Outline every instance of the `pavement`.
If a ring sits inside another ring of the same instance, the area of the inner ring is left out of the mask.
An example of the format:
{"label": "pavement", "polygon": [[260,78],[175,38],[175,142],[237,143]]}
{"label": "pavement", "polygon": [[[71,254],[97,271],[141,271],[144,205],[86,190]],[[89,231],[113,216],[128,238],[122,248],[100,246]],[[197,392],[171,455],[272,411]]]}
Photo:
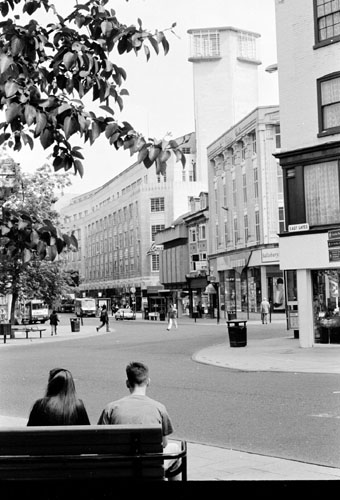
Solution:
{"label": "pavement", "polygon": [[[301,348],[298,341],[286,328],[284,317],[277,317],[268,325],[262,326],[276,332],[275,337],[261,340],[248,338],[246,347],[230,347],[228,338],[224,343],[208,347],[195,353],[192,357],[195,362],[213,365],[223,368],[246,371],[265,371],[323,373],[340,374],[340,345],[328,345],[320,344],[310,348]],[[340,480],[340,469],[321,465],[279,458],[192,442],[188,442],[188,481],[245,481],[274,482],[311,481]],[[24,333],[16,333],[16,339],[7,339],[6,345],[0,341],[0,349],[11,349],[24,344],[28,346],[43,342],[57,342],[73,339],[97,335],[105,335],[104,329],[97,333],[92,326],[81,326],[79,332],[70,332],[70,326],[58,326],[58,336],[50,337],[49,325],[40,340],[38,332],[31,334],[27,340]],[[26,426],[27,419],[0,415],[0,426]],[[259,319],[248,320],[247,328],[251,329],[252,325],[260,324]],[[207,320],[196,325],[214,325]],[[179,324],[187,322],[187,318],[179,318]],[[137,317],[137,321],[146,321]],[[221,327],[226,327],[222,321]]]}

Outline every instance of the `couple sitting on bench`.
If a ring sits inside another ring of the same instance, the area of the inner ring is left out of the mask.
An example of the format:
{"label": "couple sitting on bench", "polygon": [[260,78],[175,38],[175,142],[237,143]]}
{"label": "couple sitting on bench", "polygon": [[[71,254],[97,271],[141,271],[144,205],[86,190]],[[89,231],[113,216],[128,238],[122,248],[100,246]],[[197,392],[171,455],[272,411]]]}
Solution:
{"label": "couple sitting on bench", "polygon": [[[101,413],[98,421],[98,425],[131,424],[158,424],[162,427],[163,447],[163,453],[180,453],[180,446],[176,443],[168,441],[167,436],[174,432],[170,418],[164,405],[146,396],[146,390],[150,383],[148,366],[139,362],[132,362],[126,368],[127,379],[126,384],[131,394],[108,404]],[[82,400],[77,398],[74,381],[71,373],[66,369],[56,368],[50,371],[45,397],[39,399],[35,402],[29,415],[28,426],[89,425],[90,421],[86,409]],[[164,468],[168,472],[176,470],[180,463],[180,459],[165,460]],[[177,480],[177,476],[169,475],[169,479]]]}

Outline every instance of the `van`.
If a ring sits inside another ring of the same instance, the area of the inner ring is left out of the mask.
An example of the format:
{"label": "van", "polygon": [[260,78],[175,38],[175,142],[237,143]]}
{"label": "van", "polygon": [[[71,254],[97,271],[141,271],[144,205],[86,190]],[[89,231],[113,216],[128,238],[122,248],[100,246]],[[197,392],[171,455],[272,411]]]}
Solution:
{"label": "van", "polygon": [[75,313],[77,317],[83,316],[84,317],[95,317],[96,315],[96,300],[93,298],[79,298],[75,299]]}

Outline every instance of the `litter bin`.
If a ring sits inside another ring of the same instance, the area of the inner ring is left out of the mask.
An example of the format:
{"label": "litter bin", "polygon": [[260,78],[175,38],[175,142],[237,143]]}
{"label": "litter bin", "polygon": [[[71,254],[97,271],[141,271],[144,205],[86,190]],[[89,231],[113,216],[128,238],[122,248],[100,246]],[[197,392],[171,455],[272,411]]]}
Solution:
{"label": "litter bin", "polygon": [[71,332],[79,332],[80,330],[80,320],[77,318],[70,318],[71,328]]}
{"label": "litter bin", "polygon": [[4,343],[6,343],[6,337],[8,337],[10,338],[12,334],[11,328],[11,324],[9,323],[0,323],[0,335],[4,336]]}
{"label": "litter bin", "polygon": [[230,343],[230,347],[243,347],[247,345],[247,330],[246,326],[247,320],[231,320],[227,321],[229,338]]}
{"label": "litter bin", "polygon": [[234,311],[229,311],[227,312],[228,320],[231,320],[236,319],[237,315],[236,317],[236,312]]}
{"label": "litter bin", "polygon": [[159,317],[160,321],[165,321],[166,317],[166,314],[164,310],[162,310],[160,311],[160,315]]}

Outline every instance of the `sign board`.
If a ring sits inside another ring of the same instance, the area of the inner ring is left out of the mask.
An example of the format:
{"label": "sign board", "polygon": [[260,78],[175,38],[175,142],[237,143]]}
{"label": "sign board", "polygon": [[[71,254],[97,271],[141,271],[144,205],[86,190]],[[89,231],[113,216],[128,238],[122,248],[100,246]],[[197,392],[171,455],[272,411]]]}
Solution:
{"label": "sign board", "polygon": [[329,249],[329,261],[331,262],[340,261],[340,248],[333,248]]}
{"label": "sign board", "polygon": [[154,243],[153,242],[150,248],[147,253],[147,255],[154,255],[159,254],[160,251],[163,250],[163,245],[157,245]]}
{"label": "sign board", "polygon": [[261,261],[264,262],[279,262],[280,258],[279,249],[277,248],[273,248],[271,249],[263,249],[261,253]]}
{"label": "sign board", "polygon": [[330,239],[332,240],[328,240],[328,246],[329,248],[340,247],[340,239]]}
{"label": "sign board", "polygon": [[340,239],[340,229],[334,229],[336,230],[332,230],[328,231],[328,239],[331,240],[335,240]]}
{"label": "sign board", "polygon": [[289,311],[289,329],[294,329],[294,330],[299,328],[299,321],[298,312],[296,311]]}
{"label": "sign board", "polygon": [[305,231],[309,230],[309,224],[307,223],[300,223],[302,224],[297,224],[289,225],[288,228],[288,232],[294,232]]}

